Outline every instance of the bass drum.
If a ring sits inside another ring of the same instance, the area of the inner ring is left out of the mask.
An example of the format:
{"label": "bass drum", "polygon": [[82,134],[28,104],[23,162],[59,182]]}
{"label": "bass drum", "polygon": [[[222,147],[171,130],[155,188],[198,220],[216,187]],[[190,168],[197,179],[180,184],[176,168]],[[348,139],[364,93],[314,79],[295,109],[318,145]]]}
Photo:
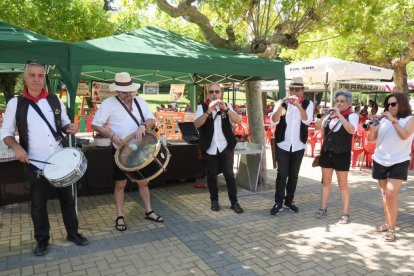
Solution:
{"label": "bass drum", "polygon": [[146,131],[145,135],[139,140],[135,138],[135,133],[128,135],[124,140],[124,145],[118,148],[115,154],[115,161],[118,166],[127,176],[130,180],[135,181],[142,180],[149,181],[155,178],[165,170],[169,162],[170,156],[168,149],[164,144],[160,142],[156,134],[151,131]]}

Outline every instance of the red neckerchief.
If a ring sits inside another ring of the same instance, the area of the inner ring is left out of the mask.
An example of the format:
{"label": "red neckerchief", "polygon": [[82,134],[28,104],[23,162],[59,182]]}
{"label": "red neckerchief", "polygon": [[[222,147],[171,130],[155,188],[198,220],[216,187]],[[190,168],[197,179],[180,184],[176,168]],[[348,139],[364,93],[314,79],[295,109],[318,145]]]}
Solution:
{"label": "red neckerchief", "polygon": [[[299,103],[302,104],[304,101],[305,100],[303,96],[302,98],[299,99]],[[293,105],[295,104],[295,101],[294,100],[290,100],[289,103]]]}
{"label": "red neckerchief", "polygon": [[27,87],[25,87],[25,89],[23,91],[23,97],[29,100],[31,100],[37,103],[38,101],[42,99],[46,99],[49,94],[45,88],[42,88],[42,90],[39,96],[38,97],[34,97],[29,94],[28,91]]}
{"label": "red neckerchief", "polygon": [[210,102],[211,102],[209,98],[208,97],[206,101],[205,102],[205,103],[208,109]]}
{"label": "red neckerchief", "polygon": [[[346,109],[348,110],[342,111],[341,110],[341,115],[345,117],[346,116],[347,116],[352,113],[353,113],[351,109],[351,108]],[[337,117],[336,115],[331,118],[333,119],[338,118],[338,115]]]}

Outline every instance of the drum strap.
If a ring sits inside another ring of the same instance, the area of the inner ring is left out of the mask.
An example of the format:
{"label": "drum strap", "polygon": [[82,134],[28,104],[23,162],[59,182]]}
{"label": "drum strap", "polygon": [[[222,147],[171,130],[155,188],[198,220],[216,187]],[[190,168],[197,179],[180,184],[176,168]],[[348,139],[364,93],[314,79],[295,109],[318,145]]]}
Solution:
{"label": "drum strap", "polygon": [[39,107],[35,102],[31,101],[28,102],[39,115],[45,122],[50,130],[56,141],[57,141],[60,143],[61,143],[64,137],[53,129],[53,128],[42,112]]}
{"label": "drum strap", "polygon": [[[131,112],[125,104],[120,100],[118,96],[116,96],[117,101],[118,100],[128,113],[135,122],[139,128],[140,125],[138,121],[134,115]],[[145,121],[142,111],[138,102],[134,97],[134,102],[136,105],[139,111],[141,118],[142,122],[146,122]]]}

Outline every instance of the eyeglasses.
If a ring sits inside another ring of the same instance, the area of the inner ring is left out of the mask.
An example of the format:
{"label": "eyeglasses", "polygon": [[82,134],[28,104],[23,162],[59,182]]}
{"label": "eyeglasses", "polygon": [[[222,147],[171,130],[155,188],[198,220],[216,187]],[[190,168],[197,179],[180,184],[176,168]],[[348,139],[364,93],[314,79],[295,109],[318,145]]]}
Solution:
{"label": "eyeglasses", "polygon": [[390,103],[386,103],[385,106],[387,108],[391,106],[394,107],[399,103],[397,102],[394,102]]}
{"label": "eyeglasses", "polygon": [[40,66],[44,68],[47,66],[43,63],[39,61],[35,60],[27,60],[25,63],[25,67],[29,65],[35,65]]}
{"label": "eyeglasses", "polygon": [[218,94],[222,91],[220,90],[209,90],[209,94],[214,94],[212,93]]}

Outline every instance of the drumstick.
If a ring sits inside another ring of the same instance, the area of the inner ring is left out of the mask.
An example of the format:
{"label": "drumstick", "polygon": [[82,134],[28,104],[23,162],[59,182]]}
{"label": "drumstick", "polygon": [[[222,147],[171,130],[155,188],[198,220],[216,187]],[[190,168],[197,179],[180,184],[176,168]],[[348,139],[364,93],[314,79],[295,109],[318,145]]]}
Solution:
{"label": "drumstick", "polygon": [[43,161],[42,161],[34,159],[30,159],[30,157],[28,160],[40,163],[53,165],[55,165],[49,162]]}

